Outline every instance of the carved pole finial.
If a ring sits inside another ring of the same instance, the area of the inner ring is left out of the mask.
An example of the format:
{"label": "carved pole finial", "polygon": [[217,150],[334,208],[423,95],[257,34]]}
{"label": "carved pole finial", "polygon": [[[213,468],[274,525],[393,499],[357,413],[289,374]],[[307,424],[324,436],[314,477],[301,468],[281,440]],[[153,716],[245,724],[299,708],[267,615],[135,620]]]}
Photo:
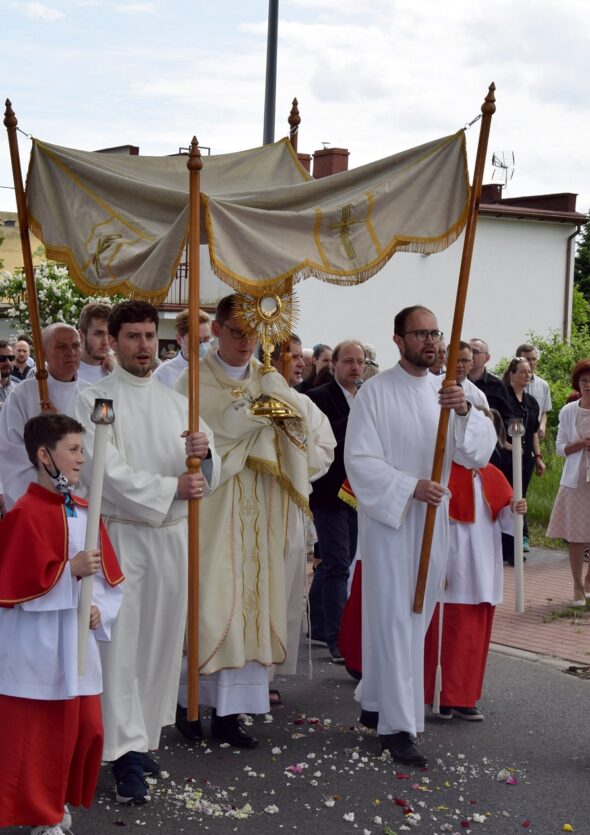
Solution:
{"label": "carved pole finial", "polygon": [[298,107],[298,102],[297,98],[293,98],[292,107],[288,118],[288,122],[290,127],[289,136],[290,141],[294,150],[297,151],[297,147],[298,131],[301,120]]}
{"label": "carved pole finial", "polygon": [[203,168],[203,163],[196,136],[193,136],[189,151],[189,158],[187,165],[189,171],[199,171]]}
{"label": "carved pole finial", "polygon": [[487,115],[494,115],[496,108],[496,104],[495,93],[496,87],[493,81],[488,88],[488,93],[481,107],[482,114]]}
{"label": "carved pole finial", "polygon": [[16,128],[18,122],[15,114],[13,110],[11,101],[7,98],[5,102],[6,108],[4,116],[4,125],[7,129],[10,128]]}

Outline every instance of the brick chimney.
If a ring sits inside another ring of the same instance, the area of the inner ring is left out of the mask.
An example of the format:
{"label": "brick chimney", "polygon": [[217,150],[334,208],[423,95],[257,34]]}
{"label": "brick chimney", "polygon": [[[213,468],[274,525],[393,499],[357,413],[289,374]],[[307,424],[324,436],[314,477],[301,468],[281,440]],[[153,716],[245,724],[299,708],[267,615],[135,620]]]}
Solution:
{"label": "brick chimney", "polygon": [[487,204],[492,204],[499,203],[502,199],[502,185],[492,183],[482,185],[482,187],[480,203]]}
{"label": "brick chimney", "polygon": [[313,171],[313,176],[317,179],[343,172],[348,170],[348,164],[349,150],[342,148],[324,148],[315,152],[313,156],[314,160]]}
{"label": "brick chimney", "polygon": [[298,160],[307,171],[309,174],[311,171],[311,155],[304,153],[297,153]]}

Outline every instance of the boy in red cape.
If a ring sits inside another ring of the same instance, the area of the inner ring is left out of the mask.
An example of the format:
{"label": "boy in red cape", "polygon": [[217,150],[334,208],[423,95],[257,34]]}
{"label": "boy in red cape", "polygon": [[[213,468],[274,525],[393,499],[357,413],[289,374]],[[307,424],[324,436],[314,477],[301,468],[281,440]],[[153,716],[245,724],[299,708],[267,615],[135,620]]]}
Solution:
{"label": "boy in red cape", "polygon": [[[71,817],[65,803],[90,807],[100,768],[103,734],[100,701],[102,678],[97,640],[108,640],[123,595],[119,585],[124,578],[105,530],[101,527],[100,550],[84,550],[88,503],[72,494],[84,462],[82,442],[83,427],[75,420],[62,414],[42,414],[28,421],[23,432],[27,453],[37,472],[37,483],[33,483],[0,524],[0,827],[29,824],[32,835],[59,835],[70,830]],[[95,574],[85,675],[78,676],[78,614],[79,578]]]}

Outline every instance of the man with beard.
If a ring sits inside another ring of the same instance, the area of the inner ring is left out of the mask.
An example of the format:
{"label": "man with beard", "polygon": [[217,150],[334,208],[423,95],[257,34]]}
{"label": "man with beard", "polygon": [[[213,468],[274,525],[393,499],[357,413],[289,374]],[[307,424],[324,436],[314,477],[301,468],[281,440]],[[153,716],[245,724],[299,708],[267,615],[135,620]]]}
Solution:
{"label": "man with beard", "polygon": [[[445,571],[448,543],[447,481],[454,451],[459,448],[468,467],[485,466],[497,441],[492,422],[468,403],[463,390],[458,384],[440,390],[440,381],[428,371],[435,362],[437,346],[443,335],[432,312],[420,305],[403,309],[395,318],[393,339],[401,354],[400,363],[366,382],[353,401],[348,422],[344,459],[347,474],[358,501],[359,546],[363,562],[363,613],[362,636],[363,677],[359,692],[362,709],[370,714],[378,713],[378,729],[382,750],[389,750],[395,761],[420,768],[428,761],[411,739],[424,728],[424,705],[423,668],[424,640]],[[412,610],[427,503],[438,508],[435,524],[423,612],[416,615]],[[430,477],[441,405],[451,411],[441,483],[433,482]]]}
{"label": "man with beard", "polygon": [[212,449],[212,435],[201,420],[201,431],[191,434],[192,452],[202,460],[202,472],[193,475],[185,471],[185,441],[188,413],[186,398],[162,385],[151,373],[158,342],[158,311],[144,301],[126,301],[114,306],[108,319],[109,341],[118,361],[113,373],[83,391],[76,405],[76,416],[86,428],[85,443],[89,464],[83,475],[83,484],[88,487],[92,462],[95,425],[89,420],[96,398],[112,399],[116,422],[108,429],[104,483],[101,511],[126,576],[125,595],[110,643],[101,648],[104,678],[103,717],[105,730],[103,759],[112,762],[117,801],[141,803],[150,799],[145,775],[158,773],[160,767],[146,753],[158,747],[162,726],[174,723],[184,635],[187,597],[187,500],[200,499],[216,484],[219,462]]}
{"label": "man with beard", "polygon": [[12,375],[13,362],[15,357],[13,348],[7,340],[0,340],[0,408],[2,407],[11,391],[15,388],[19,381],[15,379]]}
{"label": "man with beard", "polygon": [[112,371],[114,363],[111,355],[108,337],[107,321],[111,310],[111,304],[95,303],[89,303],[82,308],[78,323],[78,328],[82,344],[82,356],[79,371],[79,377],[89,384],[97,382]]}

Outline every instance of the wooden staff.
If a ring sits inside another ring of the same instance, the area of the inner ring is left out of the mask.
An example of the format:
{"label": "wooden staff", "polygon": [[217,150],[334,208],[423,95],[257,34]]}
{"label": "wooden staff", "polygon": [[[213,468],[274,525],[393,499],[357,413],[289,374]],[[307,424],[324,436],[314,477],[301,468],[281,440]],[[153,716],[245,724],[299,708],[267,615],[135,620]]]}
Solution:
{"label": "wooden staff", "polygon": [[[199,344],[200,276],[200,172],[203,165],[197,138],[192,138],[187,166],[189,171],[189,231],[188,236],[189,324],[188,391],[188,417],[190,433],[199,432],[199,364],[198,360]],[[198,720],[199,716],[199,500],[193,499],[188,502],[188,613],[187,636],[187,675],[188,693],[187,716],[189,721]],[[201,459],[190,455],[186,460],[188,470],[192,475],[200,471]]]}
{"label": "wooden staff", "polygon": [[7,130],[16,200],[22,252],[32,336],[35,350],[36,376],[42,409],[49,400],[47,382],[48,374],[45,365],[45,359],[42,340],[39,314],[29,233],[28,217],[20,161],[17,133],[18,122],[9,99],[6,99],[5,105],[4,124]]}
{"label": "wooden staff", "polygon": [[[481,192],[491,121],[495,108],[495,84],[491,83],[487,95],[481,108],[482,118],[472,188],[470,198],[458,284],[450,343],[448,347],[447,371],[443,384],[444,388],[456,385],[455,379],[458,353],[464,314]],[[413,606],[413,613],[422,613],[436,513],[436,506],[427,505],[419,567]],[[431,478],[435,483],[441,481],[449,416],[449,410],[443,408],[440,413]]]}

